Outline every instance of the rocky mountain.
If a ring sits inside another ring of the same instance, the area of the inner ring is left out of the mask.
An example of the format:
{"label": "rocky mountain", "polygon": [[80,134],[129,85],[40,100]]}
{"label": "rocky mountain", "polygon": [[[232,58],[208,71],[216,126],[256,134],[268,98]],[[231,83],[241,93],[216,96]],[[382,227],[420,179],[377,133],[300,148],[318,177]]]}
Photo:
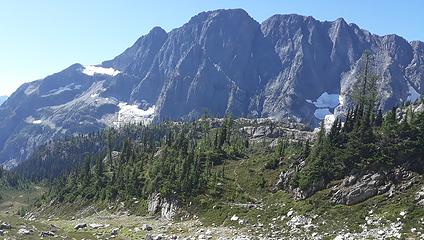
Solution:
{"label": "rocky mountain", "polygon": [[148,34],[138,39],[135,44],[113,59],[94,66],[75,64],[64,70],[37,81],[22,85],[0,108],[0,162],[14,164],[27,158],[35,146],[55,138],[94,131],[107,126],[118,126],[124,123],[160,121],[164,119],[193,119],[208,111],[209,115],[222,116],[230,112],[233,116],[289,119],[315,126],[323,119],[330,121],[346,108],[346,96],[355,80],[355,74],[358,70],[358,62],[365,50],[370,50],[375,54],[376,68],[380,78],[378,84],[382,108],[386,110],[404,101],[418,99],[424,92],[424,43],[417,41],[409,42],[396,35],[378,36],[340,19],[322,22],[310,17],[295,15],[274,15],[262,23],[255,21],[243,9],[207,11],[199,14],[181,27],[168,32],[158,27],[153,28]]}

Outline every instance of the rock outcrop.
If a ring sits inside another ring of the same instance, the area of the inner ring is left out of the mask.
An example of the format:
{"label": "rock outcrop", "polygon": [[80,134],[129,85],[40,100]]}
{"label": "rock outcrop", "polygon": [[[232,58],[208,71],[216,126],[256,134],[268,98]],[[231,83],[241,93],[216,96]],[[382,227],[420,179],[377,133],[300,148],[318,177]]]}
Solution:
{"label": "rock outcrop", "polygon": [[362,202],[372,197],[386,193],[390,197],[394,195],[396,191],[401,191],[411,187],[415,180],[414,173],[413,173],[402,168],[398,168],[390,172],[375,172],[357,176],[353,175],[345,178],[338,184],[332,187],[331,192],[332,195],[331,200],[335,203],[339,204],[352,205]]}
{"label": "rock outcrop", "polygon": [[179,210],[179,206],[177,201],[175,200],[168,200],[164,198],[161,197],[159,193],[155,193],[157,194],[152,194],[148,199],[148,212],[153,215],[156,214],[160,213],[160,215],[163,219],[170,220],[177,214]]}
{"label": "rock outcrop", "polygon": [[383,176],[377,172],[373,174],[367,174],[360,177],[352,176],[345,178],[341,184],[332,188],[333,192],[332,201],[339,204],[352,205],[359,203],[371,197],[388,192],[392,184],[391,182],[386,182]]}

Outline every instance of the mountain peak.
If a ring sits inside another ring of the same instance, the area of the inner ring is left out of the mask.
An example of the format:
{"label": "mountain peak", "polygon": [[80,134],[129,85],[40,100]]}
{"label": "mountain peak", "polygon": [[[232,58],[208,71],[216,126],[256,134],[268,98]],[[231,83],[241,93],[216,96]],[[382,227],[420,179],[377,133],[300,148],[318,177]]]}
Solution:
{"label": "mountain peak", "polygon": [[153,27],[149,32],[148,35],[153,34],[165,34],[167,33],[164,29],[159,26],[157,26]]}
{"label": "mountain peak", "polygon": [[[316,126],[321,120],[334,119],[336,115],[343,112],[345,99],[355,81],[358,62],[364,50],[371,49],[376,54],[379,73],[389,72],[381,76],[382,91],[381,95],[382,109],[387,110],[407,99],[414,93],[424,94],[423,90],[424,72],[421,59],[424,55],[422,43],[418,42],[412,45],[395,36],[383,37],[371,34],[353,24],[347,24],[342,18],[332,21],[319,21],[310,16],[294,14],[281,14],[272,16],[261,24],[253,19],[242,9],[219,9],[198,14],[181,27],[167,32],[159,27],[154,27],[117,57],[98,66],[90,66],[93,71],[101,68],[113,68],[123,74],[81,74],[82,65],[74,65],[66,70],[20,88],[0,109],[0,162],[12,159],[23,160],[31,150],[35,143],[49,141],[54,133],[59,137],[70,134],[94,131],[120,122],[123,114],[127,114],[126,103],[136,112],[140,109],[155,109],[154,117],[158,120],[163,119],[195,119],[207,110],[211,115],[220,116],[230,113],[236,117],[271,117],[276,119],[289,118]],[[324,105],[319,102],[329,96],[337,101]],[[43,124],[35,124],[27,119],[44,120]],[[21,133],[29,136],[25,141],[17,138]]]}
{"label": "mountain peak", "polygon": [[246,18],[244,19],[254,20],[245,10],[241,9],[219,9],[217,10],[202,12],[196,15],[190,19],[188,23],[192,23],[201,22],[213,19],[232,20],[241,19]]}

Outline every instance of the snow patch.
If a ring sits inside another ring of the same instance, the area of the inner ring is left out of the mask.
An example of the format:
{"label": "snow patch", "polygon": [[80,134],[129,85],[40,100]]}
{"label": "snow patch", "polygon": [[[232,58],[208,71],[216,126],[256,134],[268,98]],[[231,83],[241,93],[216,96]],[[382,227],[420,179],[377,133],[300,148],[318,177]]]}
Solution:
{"label": "snow patch", "polygon": [[340,95],[338,94],[328,94],[327,92],[323,92],[318,99],[314,102],[312,103],[318,108],[334,108],[340,104],[339,98],[340,100]]}
{"label": "snow patch", "polygon": [[43,124],[43,121],[40,119],[35,119],[34,117],[30,116],[26,118],[25,121],[26,123],[30,124],[39,125]]}
{"label": "snow patch", "polygon": [[326,115],[328,115],[332,114],[328,108],[320,108],[315,110],[314,115],[316,118],[321,120],[325,119]]}
{"label": "snow patch", "polygon": [[339,105],[343,105],[341,106],[345,105],[345,97],[343,95],[339,95],[338,97],[339,103]]}
{"label": "snow patch", "polygon": [[339,94],[330,94],[326,92],[324,92],[314,101],[313,101],[309,99],[304,100],[308,103],[312,104],[317,108],[314,113],[315,117],[320,120],[324,120],[324,124],[325,124],[327,128],[327,125],[331,126],[334,121],[336,117],[335,116],[331,111],[335,108],[340,105],[343,105],[345,101],[344,96],[343,96]]}
{"label": "snow patch", "polygon": [[119,126],[123,124],[132,123],[132,124],[136,123],[140,123],[147,124],[151,123],[154,117],[155,111],[155,106],[150,106],[147,110],[139,109],[137,105],[130,105],[122,102],[117,105],[120,109],[118,113],[117,122],[114,122],[114,125]]}
{"label": "snow patch", "polygon": [[336,119],[336,116],[333,114],[329,114],[325,116],[324,121],[324,128],[327,130],[331,129],[331,128],[333,124]]}
{"label": "snow patch", "polygon": [[408,92],[407,101],[414,102],[419,99],[420,99],[421,95],[417,92],[415,88],[411,86],[411,85],[408,81]]}
{"label": "snow patch", "polygon": [[82,71],[82,73],[87,74],[85,75],[93,76],[96,74],[106,75],[115,76],[121,72],[112,68],[107,68],[91,65],[85,65]]}

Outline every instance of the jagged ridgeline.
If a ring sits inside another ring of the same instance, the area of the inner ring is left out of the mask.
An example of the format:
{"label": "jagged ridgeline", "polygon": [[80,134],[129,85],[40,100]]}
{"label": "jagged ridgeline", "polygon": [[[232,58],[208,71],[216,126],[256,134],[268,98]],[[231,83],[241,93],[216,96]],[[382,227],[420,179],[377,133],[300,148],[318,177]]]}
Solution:
{"label": "jagged ridgeline", "polygon": [[168,32],[157,26],[115,58],[94,66],[74,64],[61,71],[34,82],[24,84],[0,106],[0,163],[13,167],[26,160],[37,146],[47,142],[76,134],[83,134],[131,122],[144,122],[185,119],[190,120],[197,119],[207,110],[211,116],[222,117],[229,113],[236,117],[285,119],[289,118],[316,128],[323,119],[331,119],[345,111],[349,102],[347,98],[355,79],[358,63],[364,51],[369,50],[375,53],[377,72],[379,76],[378,87],[379,104],[384,112],[407,100],[414,101],[424,94],[424,43],[419,41],[410,42],[397,35],[378,36],[340,18],[334,21],[319,21],[311,17],[296,15],[275,15],[260,23],[254,20],[242,8],[204,12],[193,17],[185,24]]}

